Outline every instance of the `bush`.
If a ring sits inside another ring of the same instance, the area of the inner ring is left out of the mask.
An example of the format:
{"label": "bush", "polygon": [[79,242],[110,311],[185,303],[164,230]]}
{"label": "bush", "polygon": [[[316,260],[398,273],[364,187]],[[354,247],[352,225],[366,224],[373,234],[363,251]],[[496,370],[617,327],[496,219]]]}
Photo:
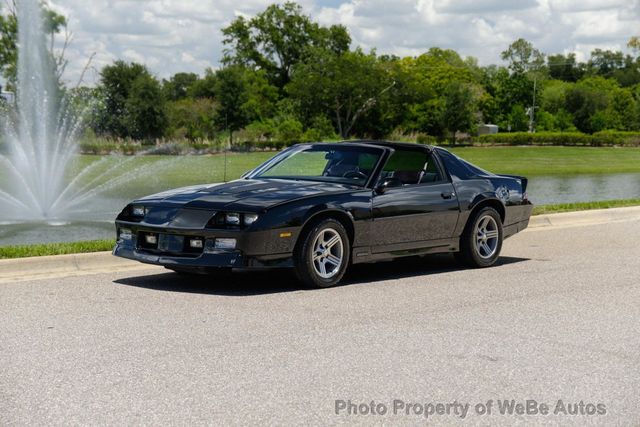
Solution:
{"label": "bush", "polygon": [[283,141],[288,144],[302,141],[303,131],[303,125],[297,120],[292,118],[288,118],[278,123],[276,129],[276,133],[277,139]]}
{"label": "bush", "polygon": [[438,143],[438,139],[435,137],[430,135],[424,134],[418,134],[416,138],[416,142],[420,144],[431,145],[435,145]]}
{"label": "bush", "polygon": [[525,132],[505,133],[501,133],[489,135],[482,135],[473,139],[473,142],[478,145],[507,145],[511,146],[520,145],[535,145],[542,146],[546,145],[557,146],[640,146],[640,133],[636,132],[610,131],[601,131],[591,135],[578,132],[545,132],[531,133]]}

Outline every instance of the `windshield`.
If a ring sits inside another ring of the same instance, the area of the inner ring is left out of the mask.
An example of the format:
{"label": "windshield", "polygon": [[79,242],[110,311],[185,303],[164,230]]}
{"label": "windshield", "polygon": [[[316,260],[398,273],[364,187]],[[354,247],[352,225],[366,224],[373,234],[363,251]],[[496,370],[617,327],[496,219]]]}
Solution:
{"label": "windshield", "polygon": [[364,186],[373,172],[383,152],[380,148],[370,147],[340,146],[336,144],[317,144],[317,145],[297,147],[291,150],[284,152],[257,170],[251,177],[256,178],[271,178],[322,181],[343,183]]}

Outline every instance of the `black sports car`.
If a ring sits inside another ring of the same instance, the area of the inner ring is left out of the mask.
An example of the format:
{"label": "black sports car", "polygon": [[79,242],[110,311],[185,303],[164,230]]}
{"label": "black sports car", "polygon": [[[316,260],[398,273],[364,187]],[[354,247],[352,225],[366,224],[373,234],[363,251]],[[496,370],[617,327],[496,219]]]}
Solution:
{"label": "black sports car", "polygon": [[495,175],[470,164],[442,148],[413,144],[371,141],[300,144],[283,151],[235,181],[176,189],[139,199],[125,207],[116,219],[117,243],[112,254],[146,263],[161,265],[178,272],[204,272],[222,268],[292,267],[301,281],[312,287],[326,287],[338,284],[349,264],[372,262],[404,256],[451,252],[467,266],[486,267],[494,264],[499,255],[503,240],[527,227],[532,207],[526,196],[527,179],[519,176]]}

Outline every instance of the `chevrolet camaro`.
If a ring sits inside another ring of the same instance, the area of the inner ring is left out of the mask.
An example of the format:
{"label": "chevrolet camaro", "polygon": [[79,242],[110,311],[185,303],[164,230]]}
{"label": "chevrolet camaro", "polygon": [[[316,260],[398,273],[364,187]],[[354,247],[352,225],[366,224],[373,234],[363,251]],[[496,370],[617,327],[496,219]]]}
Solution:
{"label": "chevrolet camaro", "polygon": [[339,283],[349,265],[434,253],[452,253],[463,264],[472,267],[490,267],[498,259],[504,239],[526,228],[533,208],[526,195],[527,179],[519,176],[492,174],[441,148],[415,144],[374,141],[357,141],[334,143],[309,143],[292,146],[234,181],[181,188],[138,199],[126,206],[116,219],[117,241],[113,255],[162,266],[180,273],[205,273],[221,269],[292,268],[301,282],[312,287],[327,287]]}

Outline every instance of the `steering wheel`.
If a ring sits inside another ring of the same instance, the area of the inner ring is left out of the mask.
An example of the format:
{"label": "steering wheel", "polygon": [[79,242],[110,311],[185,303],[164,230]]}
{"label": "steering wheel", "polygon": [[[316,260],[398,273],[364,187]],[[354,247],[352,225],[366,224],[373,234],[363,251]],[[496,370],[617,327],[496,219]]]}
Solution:
{"label": "steering wheel", "polygon": [[352,170],[344,173],[343,176],[345,178],[358,178],[367,179],[367,175],[364,173],[358,170]]}

